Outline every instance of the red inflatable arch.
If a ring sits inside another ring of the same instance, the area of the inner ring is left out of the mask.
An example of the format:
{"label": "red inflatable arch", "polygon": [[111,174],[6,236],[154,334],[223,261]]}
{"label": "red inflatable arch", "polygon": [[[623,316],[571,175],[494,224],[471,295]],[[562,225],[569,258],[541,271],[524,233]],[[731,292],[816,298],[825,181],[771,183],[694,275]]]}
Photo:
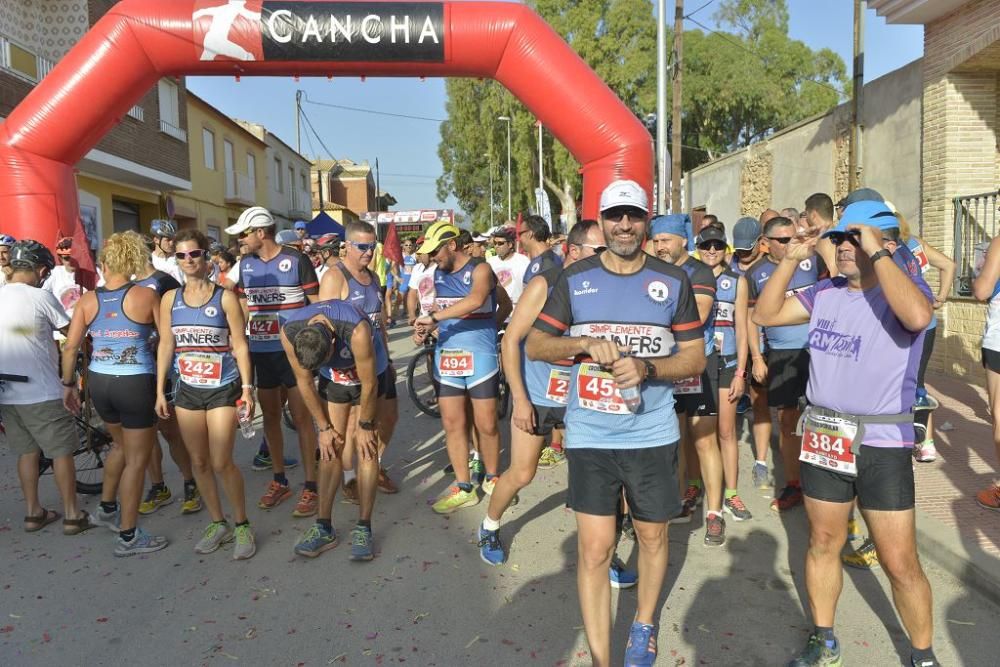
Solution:
{"label": "red inflatable arch", "polygon": [[16,237],[32,237],[51,245],[61,234],[81,237],[74,166],[161,77],[170,75],[401,76],[458,76],[495,78],[521,100],[583,166],[583,215],[596,217],[600,191],[617,178],[631,178],[652,191],[653,157],[651,137],[640,121],[540,17],[522,4],[495,2],[331,2],[317,0],[123,0],[113,7],[31,92],[0,126],[0,228]]}

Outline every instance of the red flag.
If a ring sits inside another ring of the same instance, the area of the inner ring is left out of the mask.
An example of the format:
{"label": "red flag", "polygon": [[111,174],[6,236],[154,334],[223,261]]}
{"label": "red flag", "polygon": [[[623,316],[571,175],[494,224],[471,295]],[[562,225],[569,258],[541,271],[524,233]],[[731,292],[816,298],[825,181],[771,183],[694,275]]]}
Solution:
{"label": "red flag", "polygon": [[383,244],[383,256],[401,266],[403,262],[403,256],[401,248],[401,244],[394,223],[389,223],[388,231]]}
{"label": "red flag", "polygon": [[97,281],[95,266],[90,250],[90,242],[86,235],[81,219],[77,217],[72,236],[73,238],[72,255],[77,268],[75,277],[78,284],[87,289],[93,290]]}

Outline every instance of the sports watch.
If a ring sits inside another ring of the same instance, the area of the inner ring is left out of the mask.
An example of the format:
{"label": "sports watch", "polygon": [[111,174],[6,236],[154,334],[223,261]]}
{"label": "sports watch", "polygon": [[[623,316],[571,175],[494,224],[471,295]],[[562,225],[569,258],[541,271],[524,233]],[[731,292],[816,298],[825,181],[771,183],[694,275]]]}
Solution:
{"label": "sports watch", "polygon": [[363,430],[372,431],[376,430],[376,424],[374,420],[370,421],[365,421],[363,420],[358,422],[359,427]]}
{"label": "sports watch", "polygon": [[647,359],[642,359],[643,363],[645,367],[645,375],[644,380],[651,380],[656,379],[657,375],[656,367],[654,363]]}
{"label": "sports watch", "polygon": [[880,259],[884,257],[891,257],[891,253],[886,249],[882,249],[877,251],[870,256],[870,259],[873,264]]}

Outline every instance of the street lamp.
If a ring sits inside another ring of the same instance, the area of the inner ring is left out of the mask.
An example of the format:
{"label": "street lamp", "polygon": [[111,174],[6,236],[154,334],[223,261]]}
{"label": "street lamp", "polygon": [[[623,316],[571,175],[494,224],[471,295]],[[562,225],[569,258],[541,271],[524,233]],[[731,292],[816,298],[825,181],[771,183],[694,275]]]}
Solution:
{"label": "street lamp", "polygon": [[494,228],[494,201],[493,197],[494,193],[493,181],[492,162],[490,153],[485,153],[482,155],[488,159],[489,181],[490,211],[490,228]]}
{"label": "street lamp", "polygon": [[508,192],[508,220],[513,220],[512,209],[512,185],[511,162],[511,131],[512,119],[508,116],[498,116],[498,120],[507,123],[507,170]]}

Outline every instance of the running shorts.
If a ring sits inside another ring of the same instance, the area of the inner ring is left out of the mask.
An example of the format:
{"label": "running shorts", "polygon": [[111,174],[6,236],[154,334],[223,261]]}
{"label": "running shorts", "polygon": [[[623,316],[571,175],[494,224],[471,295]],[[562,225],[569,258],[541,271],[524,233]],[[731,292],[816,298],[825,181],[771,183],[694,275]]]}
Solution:
{"label": "running shorts", "polygon": [[135,429],[144,429],[156,425],[158,419],[155,413],[156,389],[156,379],[154,374],[148,374],[117,376],[98,373],[91,371],[88,376],[91,400],[101,419],[106,423],[119,424],[124,428]]}
{"label": "running shorts", "polygon": [[436,346],[434,359],[435,376],[440,382],[439,397],[463,396],[467,394],[472,399],[494,399],[498,397],[499,389],[499,371],[498,356],[495,351],[483,352],[473,352],[473,366],[471,374],[463,377],[451,376],[441,376],[440,371],[442,348]]}
{"label": "running shorts", "polygon": [[620,497],[623,490],[632,516],[636,520],[663,524],[681,513],[681,500],[677,477],[677,442],[667,445],[647,448],[625,449],[567,448],[566,453],[569,463],[568,499],[567,506],[576,512],[601,516],[616,516]]}
{"label": "running shorts", "polygon": [[284,350],[273,352],[251,352],[251,358],[255,376],[257,389],[271,389],[283,386],[287,388],[294,388],[297,384],[295,376]]}
{"label": "running shorts", "polygon": [[817,500],[841,503],[853,502],[856,497],[862,509],[889,511],[900,511],[915,508],[915,498],[912,447],[874,447],[862,445],[856,460],[858,471],[857,478],[803,463],[800,469],[801,484],[804,495]]}
{"label": "running shorts", "polygon": [[800,398],[805,397],[809,376],[809,351],[804,349],[780,350],[772,350],[767,351],[768,380],[768,406],[776,408],[798,407]]}
{"label": "running shorts", "polygon": [[237,401],[242,395],[241,381],[237,380],[221,387],[211,388],[192,386],[179,381],[174,403],[177,408],[194,411],[206,411],[221,408],[235,407]]}

